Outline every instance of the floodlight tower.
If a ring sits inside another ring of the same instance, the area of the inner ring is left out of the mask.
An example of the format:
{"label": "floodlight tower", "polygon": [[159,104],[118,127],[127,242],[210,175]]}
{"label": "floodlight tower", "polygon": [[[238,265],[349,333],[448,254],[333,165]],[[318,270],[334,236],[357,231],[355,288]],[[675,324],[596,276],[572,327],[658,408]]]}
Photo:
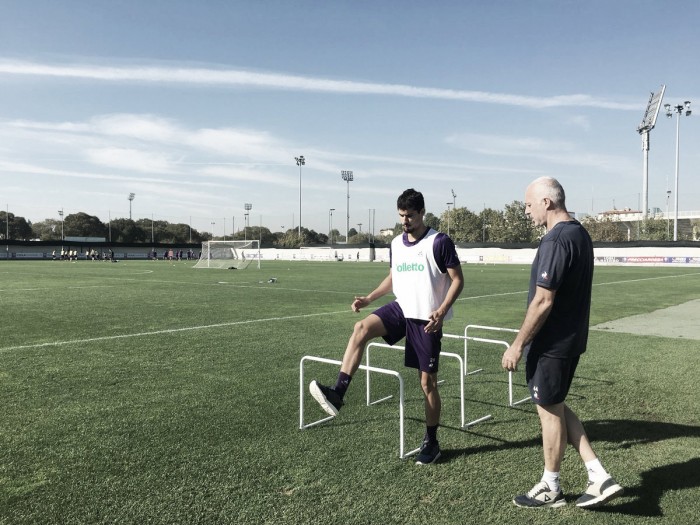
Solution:
{"label": "floodlight tower", "polygon": [[335,211],[335,208],[330,208],[329,211],[329,231],[330,245],[332,248],[333,242],[333,225],[332,227],[333,221],[332,223],[333,217],[333,211]]}
{"label": "floodlight tower", "polygon": [[665,104],[666,115],[668,118],[672,118],[673,112],[677,113],[676,146],[675,173],[675,194],[674,198],[675,202],[674,217],[674,235],[673,240],[678,241],[678,213],[679,209],[678,205],[679,199],[678,187],[679,179],[679,140],[680,118],[684,111],[685,116],[690,116],[692,112],[690,108],[691,102],[686,100],[682,105],[671,106],[670,104]]}
{"label": "floodlight tower", "polygon": [[60,210],[58,210],[58,213],[61,218],[61,240],[65,239],[64,238],[64,212],[63,208]]}
{"label": "floodlight tower", "polygon": [[347,206],[346,229],[346,244],[348,243],[349,235],[349,222],[350,218],[349,213],[349,201],[350,197],[349,190],[349,183],[354,180],[353,175],[353,171],[342,170],[341,175],[342,179],[347,182]]}
{"label": "floodlight tower", "polygon": [[[456,209],[456,195],[453,189],[451,189],[452,201],[452,207],[453,213]],[[449,205],[448,207],[448,215],[449,213]],[[448,235],[449,237],[449,233],[448,231]]]}
{"label": "floodlight tower", "polygon": [[244,206],[245,211],[244,218],[244,240],[248,241],[247,240],[247,229],[249,222],[249,213],[252,208],[252,204],[250,203],[245,203]]}
{"label": "floodlight tower", "polygon": [[299,224],[298,235],[301,240],[301,232],[302,210],[302,166],[305,165],[305,159],[303,155],[295,158],[296,163],[299,167]]}
{"label": "floodlight tower", "polygon": [[131,221],[132,219],[132,203],[135,197],[135,193],[129,193],[128,197],[129,203],[130,201],[129,207],[130,205],[130,214],[129,216]]}
{"label": "floodlight tower", "polygon": [[449,238],[450,234],[450,205],[451,207],[453,203],[451,202],[447,202],[447,235]]}
{"label": "floodlight tower", "polygon": [[660,89],[657,93],[651,92],[646,111],[644,115],[642,123],[638,126],[637,131],[642,137],[643,161],[643,188],[642,193],[643,197],[642,210],[642,219],[646,220],[648,212],[648,162],[649,140],[649,132],[654,128],[656,120],[661,104],[665,90],[665,85],[662,85]]}

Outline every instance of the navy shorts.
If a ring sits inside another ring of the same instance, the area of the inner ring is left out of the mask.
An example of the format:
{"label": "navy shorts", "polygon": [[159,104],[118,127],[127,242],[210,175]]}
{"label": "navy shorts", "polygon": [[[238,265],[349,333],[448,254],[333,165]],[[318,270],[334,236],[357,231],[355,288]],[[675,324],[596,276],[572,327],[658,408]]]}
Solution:
{"label": "navy shorts", "polygon": [[533,403],[540,405],[551,405],[564,402],[569,391],[580,356],[557,358],[549,357],[530,351],[526,359],[526,378]]}
{"label": "navy shorts", "polygon": [[442,330],[434,333],[426,333],[424,329],[428,321],[416,319],[406,319],[401,308],[397,302],[393,301],[372,312],[380,318],[387,332],[383,339],[388,345],[394,345],[405,337],[405,367],[415,368],[428,373],[438,373],[439,359],[441,347]]}

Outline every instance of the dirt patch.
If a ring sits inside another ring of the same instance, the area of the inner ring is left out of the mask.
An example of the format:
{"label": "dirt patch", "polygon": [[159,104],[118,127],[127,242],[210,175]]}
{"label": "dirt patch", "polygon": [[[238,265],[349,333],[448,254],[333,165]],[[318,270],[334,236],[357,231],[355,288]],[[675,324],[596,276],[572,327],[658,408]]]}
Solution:
{"label": "dirt patch", "polygon": [[636,315],[604,323],[591,327],[592,330],[628,333],[638,335],[649,335],[673,338],[683,338],[700,340],[700,299],[645,314]]}

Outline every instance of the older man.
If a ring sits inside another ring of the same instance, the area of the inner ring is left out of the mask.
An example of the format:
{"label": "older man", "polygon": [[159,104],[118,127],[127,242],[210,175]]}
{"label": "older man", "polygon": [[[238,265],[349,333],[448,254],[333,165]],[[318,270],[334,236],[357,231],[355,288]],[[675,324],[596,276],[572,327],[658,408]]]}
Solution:
{"label": "older man", "polygon": [[588,333],[593,271],[593,250],[591,238],[579,222],[571,218],[566,208],[564,190],[556,179],[545,177],[533,181],[528,187],[525,196],[525,212],[536,226],[546,226],[547,232],[541,241],[532,267],[526,316],[515,340],[502,356],[502,367],[513,372],[522,357],[526,353],[526,376],[532,399],[536,406],[541,425],[544,454],[544,471],[541,480],[527,493],[514,498],[515,505],[522,507],[559,507],[566,503],[560,484],[559,473],[567,442],[572,444],[584,461],[589,477],[587,491],[575,502],[578,507],[589,508],[598,506],[621,494],[623,489],[605,470],[593,450],[581,422],[565,402],[580,356],[586,349]]}

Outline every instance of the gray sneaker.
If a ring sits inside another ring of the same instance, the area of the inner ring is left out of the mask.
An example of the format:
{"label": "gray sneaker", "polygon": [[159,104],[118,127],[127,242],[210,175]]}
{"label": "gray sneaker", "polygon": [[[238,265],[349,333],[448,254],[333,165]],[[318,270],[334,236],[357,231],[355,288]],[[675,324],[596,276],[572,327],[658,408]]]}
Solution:
{"label": "gray sneaker", "polygon": [[594,508],[603,505],[612,499],[621,495],[624,489],[609,475],[606,479],[596,482],[589,481],[586,492],[576,501],[576,506],[583,508]]}
{"label": "gray sneaker", "polygon": [[541,508],[545,507],[554,508],[566,505],[563,491],[552,491],[549,486],[545,481],[540,481],[526,494],[517,496],[512,500],[516,506],[526,508]]}

